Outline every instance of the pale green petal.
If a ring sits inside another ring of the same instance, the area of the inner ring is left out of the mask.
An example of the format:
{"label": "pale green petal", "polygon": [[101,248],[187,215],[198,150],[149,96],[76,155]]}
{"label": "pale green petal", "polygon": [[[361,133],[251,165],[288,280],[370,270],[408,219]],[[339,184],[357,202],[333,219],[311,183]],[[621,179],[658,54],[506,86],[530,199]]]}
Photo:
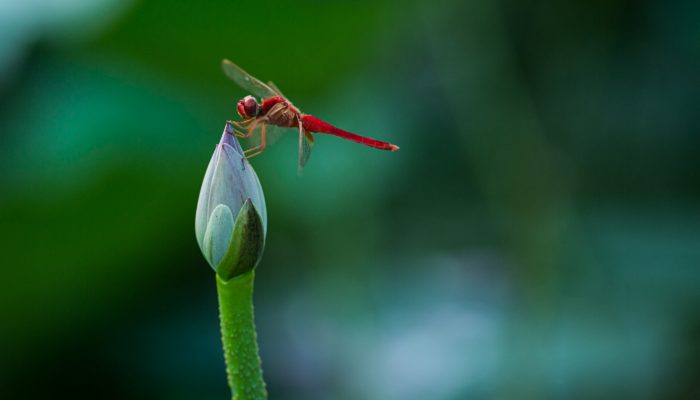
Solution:
{"label": "pale green petal", "polygon": [[219,275],[223,280],[227,280],[253,270],[257,265],[261,257],[264,247],[265,241],[264,230],[261,218],[251,201],[247,200],[236,219],[228,248],[229,250],[215,269]]}
{"label": "pale green petal", "polygon": [[203,254],[214,270],[217,270],[220,263],[229,251],[231,238],[234,228],[234,219],[230,209],[226,205],[220,204],[214,209],[209,220],[203,242]]}

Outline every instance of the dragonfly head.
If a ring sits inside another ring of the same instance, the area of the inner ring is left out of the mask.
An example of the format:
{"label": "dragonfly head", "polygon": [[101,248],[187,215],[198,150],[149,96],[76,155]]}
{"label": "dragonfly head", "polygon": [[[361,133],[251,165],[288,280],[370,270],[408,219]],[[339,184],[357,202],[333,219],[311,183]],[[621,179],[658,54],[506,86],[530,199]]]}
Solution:
{"label": "dragonfly head", "polygon": [[237,105],[237,109],[238,113],[242,118],[247,119],[252,118],[258,116],[260,108],[258,103],[255,97],[248,95],[239,101]]}

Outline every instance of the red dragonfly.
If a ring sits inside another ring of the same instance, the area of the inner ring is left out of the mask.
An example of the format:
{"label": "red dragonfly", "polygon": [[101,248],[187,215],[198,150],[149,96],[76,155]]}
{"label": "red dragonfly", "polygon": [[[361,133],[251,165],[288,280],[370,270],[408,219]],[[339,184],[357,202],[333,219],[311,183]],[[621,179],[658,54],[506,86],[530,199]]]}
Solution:
{"label": "red dragonfly", "polygon": [[234,131],[237,137],[249,138],[259,130],[259,144],[244,151],[248,159],[254,157],[266,150],[267,143],[268,128],[277,127],[298,129],[299,135],[299,169],[303,168],[309,159],[314,140],[313,133],[322,133],[334,135],[357,143],[383,150],[394,151],[400,149],[396,145],[351,133],[338,128],[319,119],[301,112],[283,95],[273,82],[264,83],[257,79],[229,60],[223,59],[222,68],[225,74],[242,88],[252,94],[261,98],[260,104],[255,97],[249,95],[240,100],[237,105],[237,112],[244,120],[240,122],[230,121],[238,130]]}

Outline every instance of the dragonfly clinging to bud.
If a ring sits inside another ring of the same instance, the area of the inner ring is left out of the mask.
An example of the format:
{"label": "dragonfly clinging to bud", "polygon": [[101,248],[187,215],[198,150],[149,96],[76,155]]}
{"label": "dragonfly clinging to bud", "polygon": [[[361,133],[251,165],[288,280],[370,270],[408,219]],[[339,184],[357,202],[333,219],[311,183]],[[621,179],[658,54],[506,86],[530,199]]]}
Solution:
{"label": "dragonfly clinging to bud", "polygon": [[[314,141],[313,133],[322,133],[334,135],[357,143],[383,150],[394,151],[400,148],[395,145],[345,131],[312,116],[300,112],[281,92],[272,82],[264,83],[249,74],[229,60],[223,59],[222,66],[224,73],[242,88],[252,94],[245,97],[237,103],[237,111],[243,121],[230,121],[237,129],[235,133],[238,137],[249,138],[255,134],[259,135],[260,144],[245,150],[246,157],[250,158],[261,154],[267,147],[268,128],[278,127],[283,128],[293,128],[299,131],[299,169],[303,168],[308,161]],[[260,103],[253,95],[261,98]]]}

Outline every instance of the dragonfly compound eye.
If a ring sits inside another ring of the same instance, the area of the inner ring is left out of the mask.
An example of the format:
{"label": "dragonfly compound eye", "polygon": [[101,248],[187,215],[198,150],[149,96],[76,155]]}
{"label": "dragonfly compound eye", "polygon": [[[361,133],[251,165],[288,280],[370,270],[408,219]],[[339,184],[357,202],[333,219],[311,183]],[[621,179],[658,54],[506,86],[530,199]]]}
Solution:
{"label": "dragonfly compound eye", "polygon": [[252,96],[247,96],[238,102],[237,109],[238,113],[244,118],[249,118],[256,117],[258,113],[258,108],[259,106],[257,100]]}

